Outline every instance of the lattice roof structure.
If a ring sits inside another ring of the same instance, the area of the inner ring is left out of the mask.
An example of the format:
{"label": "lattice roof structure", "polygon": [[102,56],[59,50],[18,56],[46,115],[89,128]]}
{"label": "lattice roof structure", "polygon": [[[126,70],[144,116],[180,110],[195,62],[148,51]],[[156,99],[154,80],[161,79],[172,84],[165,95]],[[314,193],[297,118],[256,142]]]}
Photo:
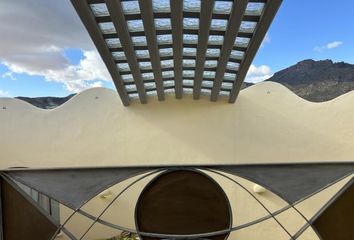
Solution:
{"label": "lattice roof structure", "polygon": [[127,106],[133,98],[139,98],[141,103],[147,103],[147,95],[156,95],[159,101],[165,100],[165,93],[174,93],[177,98],[182,98],[183,94],[193,94],[193,99],[199,99],[201,94],[210,95],[211,101],[217,101],[219,96],[228,96],[230,104],[235,102],[248,70],[263,39],[282,1],[281,0],[156,0],[71,0],[103,60],[114,82],[123,104]]}

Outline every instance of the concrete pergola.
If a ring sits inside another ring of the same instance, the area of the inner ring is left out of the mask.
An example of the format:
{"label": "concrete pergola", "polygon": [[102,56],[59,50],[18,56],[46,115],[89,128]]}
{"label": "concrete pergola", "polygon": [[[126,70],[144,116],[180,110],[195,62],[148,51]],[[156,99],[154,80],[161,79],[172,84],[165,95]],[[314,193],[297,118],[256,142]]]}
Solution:
{"label": "concrete pergola", "polygon": [[133,98],[139,98],[141,103],[147,103],[147,95],[156,95],[160,101],[164,101],[166,93],[174,93],[177,98],[182,98],[185,93],[193,94],[193,99],[199,99],[201,94],[210,95],[210,101],[217,101],[219,96],[228,96],[230,104],[235,102],[249,68],[282,1],[283,0],[229,0],[225,1],[215,0],[192,1],[188,0],[135,1],[127,0],[90,0],[86,1],[76,0],[71,0],[103,60],[113,80],[124,106],[128,105]]}

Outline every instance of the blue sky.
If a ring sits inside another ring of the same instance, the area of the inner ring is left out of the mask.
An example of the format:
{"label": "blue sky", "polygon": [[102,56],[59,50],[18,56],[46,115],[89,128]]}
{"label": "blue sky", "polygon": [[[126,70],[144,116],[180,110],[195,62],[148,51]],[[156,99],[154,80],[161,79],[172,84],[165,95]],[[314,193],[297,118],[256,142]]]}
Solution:
{"label": "blue sky", "polygon": [[[64,96],[91,87],[99,86],[114,88],[107,72],[84,28],[73,9],[68,0],[57,1],[39,0],[1,0],[0,5],[0,32],[7,32],[0,37],[0,96],[7,96],[11,97],[20,96]],[[331,59],[335,61],[343,61],[354,64],[354,34],[352,30],[354,26],[354,0],[331,1],[327,0],[284,0],[282,5],[268,33],[266,38],[255,59],[249,73],[247,80],[257,82],[268,78],[275,72],[292,65],[302,60],[311,58],[317,60]]]}
{"label": "blue sky", "polygon": [[[280,70],[296,63],[301,60],[310,58],[316,60],[331,59],[334,61],[343,61],[354,64],[354,33],[352,29],[354,29],[354,0],[340,0],[336,1],[324,0],[284,0],[282,5],[268,33],[270,39],[269,43],[265,43],[264,47],[259,50],[254,62],[257,65],[266,64],[274,71]],[[328,48],[327,44],[339,42],[338,47]]]}

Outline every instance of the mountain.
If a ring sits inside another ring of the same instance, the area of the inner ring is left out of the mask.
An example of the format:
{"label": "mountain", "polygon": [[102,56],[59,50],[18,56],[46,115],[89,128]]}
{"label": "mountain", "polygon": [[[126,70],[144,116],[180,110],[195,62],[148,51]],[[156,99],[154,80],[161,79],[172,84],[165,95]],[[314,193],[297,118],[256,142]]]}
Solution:
{"label": "mountain", "polygon": [[56,107],[61,105],[73,97],[76,94],[72,94],[65,97],[37,97],[33,98],[27,97],[16,97],[16,98],[27,102],[39,108],[48,109],[52,109]]}
{"label": "mountain", "polygon": [[[343,62],[339,62],[335,63],[330,60],[315,61],[311,59],[307,59],[287,68],[277,72],[270,78],[265,81],[271,81],[279,83],[285,86],[299,96],[309,101],[316,102],[321,102],[330,100],[350,91],[354,90],[354,65]],[[41,97],[37,98],[17,97],[19,99],[23,100],[40,108],[51,109],[61,105],[76,94],[73,94],[63,98],[57,97]],[[241,89],[243,89],[253,85],[252,83],[248,83],[244,82]]]}
{"label": "mountain", "polygon": [[314,102],[321,102],[330,100],[350,91],[354,90],[354,65],[343,62],[339,62],[335,63],[330,60],[316,61],[309,59],[307,59],[285,69],[275,73],[272,77],[266,80],[280,83],[287,87],[297,95],[307,100]]}

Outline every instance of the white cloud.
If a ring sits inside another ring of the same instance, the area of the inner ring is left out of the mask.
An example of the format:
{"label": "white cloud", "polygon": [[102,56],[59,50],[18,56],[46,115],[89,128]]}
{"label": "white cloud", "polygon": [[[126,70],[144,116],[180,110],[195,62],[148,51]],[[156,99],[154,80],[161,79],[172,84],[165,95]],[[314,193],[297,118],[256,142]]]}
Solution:
{"label": "white cloud", "polygon": [[9,92],[5,91],[0,89],[0,97],[10,97],[10,96]]}
{"label": "white cloud", "polygon": [[41,68],[43,69],[32,68],[26,65],[22,65],[17,63],[5,62],[4,63],[9,69],[13,73],[17,73],[19,74],[24,73],[33,76],[42,76],[47,80],[56,82],[63,83],[67,90],[71,92],[79,92],[83,90],[92,87],[96,87],[104,85],[101,81],[109,81],[110,79],[109,74],[100,57],[96,51],[83,51],[84,58],[76,65],[66,65],[59,69]]}
{"label": "white cloud", "polygon": [[337,48],[343,44],[343,42],[341,41],[335,41],[331,42],[326,44],[327,45],[320,46],[316,46],[314,49],[315,51],[320,52],[324,51],[324,50]]}
{"label": "white cloud", "polygon": [[329,49],[331,49],[336,48],[343,44],[343,42],[339,41],[335,41],[330,43],[329,43],[325,46]]}
{"label": "white cloud", "polygon": [[265,65],[256,66],[252,64],[249,69],[245,79],[245,82],[253,83],[257,83],[268,79],[273,75],[269,66]]}
{"label": "white cloud", "polygon": [[267,33],[264,38],[261,44],[260,48],[262,48],[267,44],[271,42],[271,38],[269,34]]}
{"label": "white cloud", "polygon": [[[25,0],[0,0],[0,32],[2,33],[0,39],[0,62],[8,67],[10,71],[2,75],[2,77],[11,77],[15,73],[22,73],[30,75],[43,76],[46,80],[63,83],[67,90],[73,92],[77,92],[90,87],[97,86],[102,86],[102,81],[109,81],[110,77],[100,57],[96,51],[90,39],[69,0],[54,1],[42,0],[31,1]],[[63,51],[68,48],[74,48],[83,49],[84,58],[76,65],[71,65],[69,61],[65,56]]]}
{"label": "white cloud", "polygon": [[1,77],[4,78],[10,78],[12,80],[16,80],[16,77],[15,77],[13,72],[9,71],[4,73],[3,73]]}

